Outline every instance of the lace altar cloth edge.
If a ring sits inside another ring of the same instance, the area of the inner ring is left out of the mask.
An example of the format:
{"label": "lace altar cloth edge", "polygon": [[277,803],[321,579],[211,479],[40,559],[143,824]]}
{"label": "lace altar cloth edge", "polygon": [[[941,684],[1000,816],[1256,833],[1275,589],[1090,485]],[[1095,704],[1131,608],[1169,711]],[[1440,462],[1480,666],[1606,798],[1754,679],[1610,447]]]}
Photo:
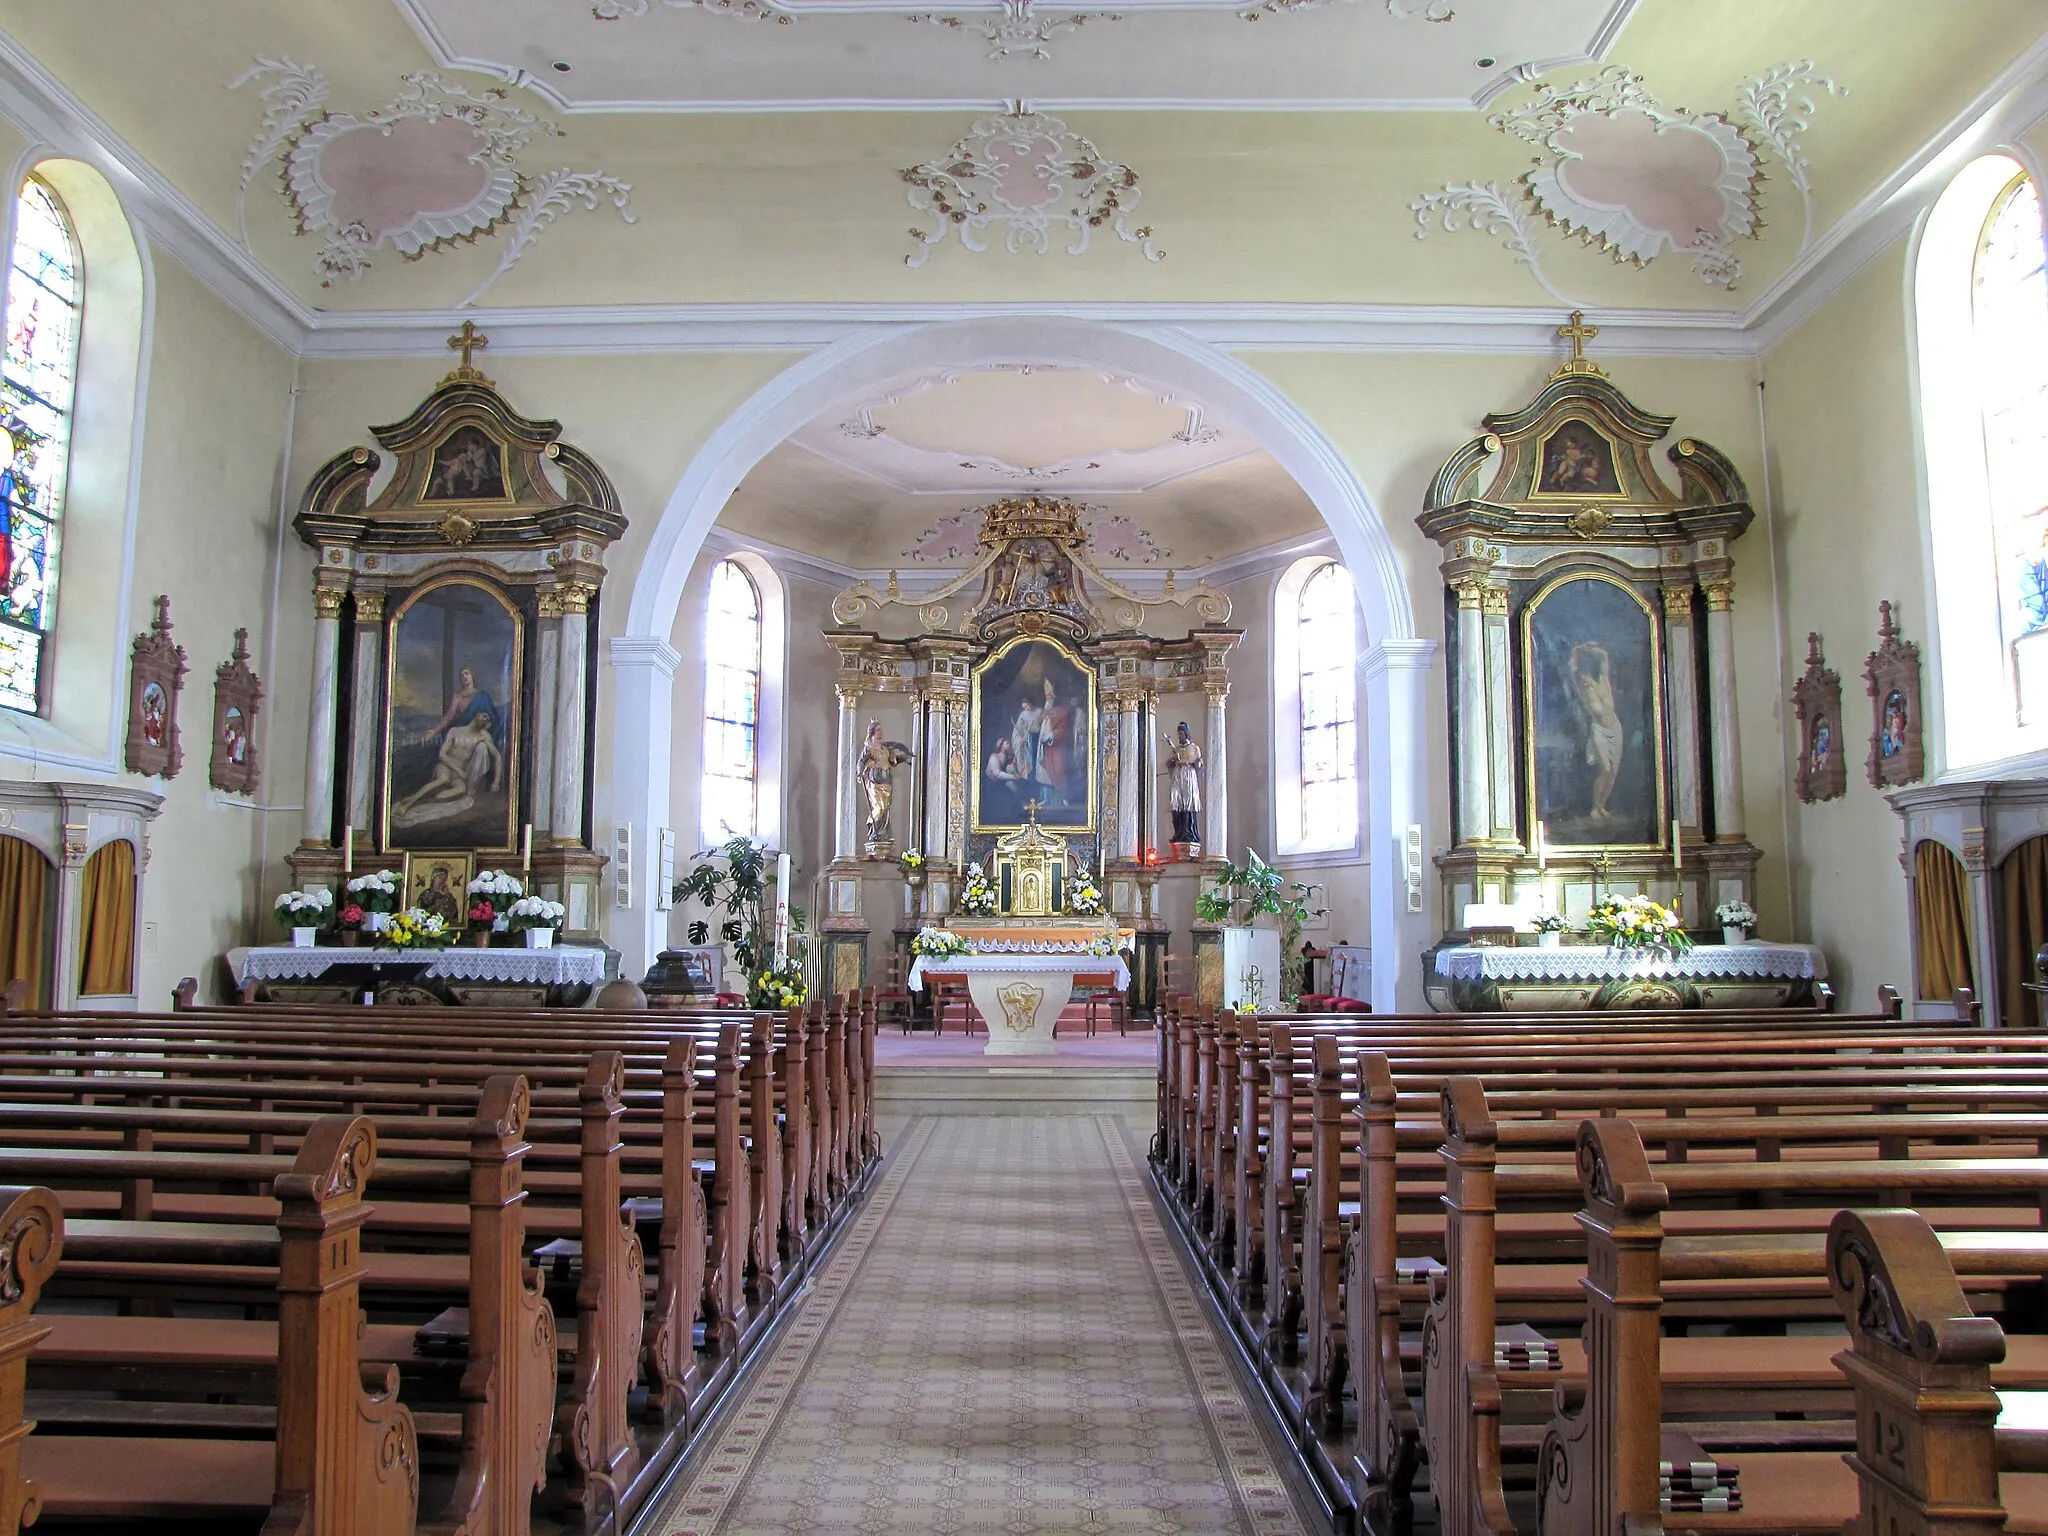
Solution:
{"label": "lace altar cloth edge", "polygon": [[1056,971],[1074,974],[1113,974],[1117,988],[1126,989],[1130,984],[1130,973],[1121,956],[1090,955],[1074,952],[1058,954],[1029,953],[1009,954],[972,954],[935,958],[919,956],[913,964],[906,983],[911,991],[922,991],[928,963],[933,972],[944,974],[1045,972]]}
{"label": "lace altar cloth edge", "polygon": [[544,949],[455,947],[442,950],[399,950],[362,947],[322,946],[306,949],[289,946],[256,946],[245,950],[236,972],[242,981],[316,980],[334,965],[376,962],[427,965],[426,976],[436,979],[526,985],[597,985],[604,980],[606,951],[591,947],[559,945]]}
{"label": "lace altar cloth edge", "polygon": [[1617,980],[1640,978],[1698,978],[1825,979],[1827,972],[1826,956],[1814,946],[1756,943],[1735,945],[1697,945],[1683,955],[1665,955],[1593,946],[1563,946],[1555,949],[1455,946],[1438,950],[1435,959],[1436,974],[1451,980],[1533,981]]}

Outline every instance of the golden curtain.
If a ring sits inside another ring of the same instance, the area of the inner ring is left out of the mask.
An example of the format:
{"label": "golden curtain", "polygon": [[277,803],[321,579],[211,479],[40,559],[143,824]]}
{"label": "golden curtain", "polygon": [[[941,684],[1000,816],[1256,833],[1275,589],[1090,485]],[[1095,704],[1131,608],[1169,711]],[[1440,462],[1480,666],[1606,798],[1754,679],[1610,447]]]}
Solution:
{"label": "golden curtain", "polygon": [[32,1005],[45,1006],[44,967],[48,921],[49,863],[33,845],[19,838],[0,835],[0,965],[4,965],[4,980],[26,980]]}
{"label": "golden curtain", "polygon": [[133,959],[136,885],[134,846],[124,839],[106,843],[88,859],[83,874],[81,949],[83,955],[80,990],[82,996],[131,994],[133,990]]}
{"label": "golden curtain", "polygon": [[1915,859],[1919,976],[1918,995],[1921,999],[1947,1001],[1956,987],[1974,987],[1969,942],[1967,876],[1959,859],[1943,845],[1930,839],[1916,845]]}
{"label": "golden curtain", "polygon": [[2001,1019],[2010,1027],[2039,1027],[2043,1021],[2039,997],[2025,990],[2021,984],[2035,980],[2034,954],[2048,941],[2048,837],[2035,837],[2015,847],[2000,867],[1996,891],[1998,927]]}

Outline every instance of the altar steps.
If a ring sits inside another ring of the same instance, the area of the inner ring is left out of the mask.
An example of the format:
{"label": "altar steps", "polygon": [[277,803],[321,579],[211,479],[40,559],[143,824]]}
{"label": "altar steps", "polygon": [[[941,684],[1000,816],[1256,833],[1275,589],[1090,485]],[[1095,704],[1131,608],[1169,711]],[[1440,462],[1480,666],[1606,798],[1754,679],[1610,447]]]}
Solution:
{"label": "altar steps", "polygon": [[876,1114],[898,1118],[918,1114],[998,1115],[1101,1114],[1150,1115],[1156,1104],[1156,1081],[1151,1069],[1103,1066],[1092,1062],[1044,1066],[1060,1058],[1028,1058],[1030,1066],[931,1065],[895,1067],[878,1063],[875,1084]]}

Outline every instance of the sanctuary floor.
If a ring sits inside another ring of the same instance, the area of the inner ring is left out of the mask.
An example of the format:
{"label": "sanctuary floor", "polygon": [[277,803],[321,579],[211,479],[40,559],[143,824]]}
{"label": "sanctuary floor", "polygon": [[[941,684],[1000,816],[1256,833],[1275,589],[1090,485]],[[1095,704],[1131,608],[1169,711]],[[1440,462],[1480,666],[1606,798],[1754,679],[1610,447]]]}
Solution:
{"label": "sanctuary floor", "polygon": [[986,1056],[987,1036],[951,1031],[938,1037],[925,1030],[906,1034],[891,1026],[878,1029],[876,1036],[876,1065],[878,1073],[904,1070],[949,1069],[984,1066],[994,1069],[1040,1069],[1062,1067],[1136,1071],[1151,1080],[1155,1071],[1156,1033],[1149,1023],[1120,1037],[1113,1030],[1088,1037],[1078,1020],[1071,1026],[1063,1019],[1056,1037],[1057,1053],[1037,1056]]}
{"label": "sanctuary floor", "polygon": [[869,1201],[722,1429],[640,1527],[641,1536],[778,1536],[788,1532],[939,1533],[1185,1533],[1189,1536],[1306,1536],[1320,1528],[1269,1446],[1261,1419],[1161,1224],[1142,1172],[1143,1132],[1121,1114],[914,1115],[890,1130],[891,1160]]}

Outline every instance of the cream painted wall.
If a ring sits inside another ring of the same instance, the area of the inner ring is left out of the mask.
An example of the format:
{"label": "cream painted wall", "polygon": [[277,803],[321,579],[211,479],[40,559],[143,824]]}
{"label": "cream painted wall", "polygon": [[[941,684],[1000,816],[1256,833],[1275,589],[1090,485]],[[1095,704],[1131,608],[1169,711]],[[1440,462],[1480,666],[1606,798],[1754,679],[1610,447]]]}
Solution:
{"label": "cream painted wall", "polygon": [[[1904,633],[1925,645],[1932,629],[1921,527],[1917,426],[1911,408],[1907,247],[1903,240],[1886,251],[1764,359],[1772,476],[1780,514],[1780,550],[1786,654],[1778,679],[1781,699],[1804,669],[1806,634],[1820,632],[1828,664],[1842,676],[1850,760],[1848,793],[1832,802],[1803,806],[1788,794],[1795,934],[1828,950],[1842,997],[1859,1008],[1872,1006],[1875,986],[1888,982],[1910,996],[1909,930],[1898,817],[1862,774],[1866,704],[1861,673],[1864,656],[1877,644],[1877,603],[1886,597],[1900,604]],[[1798,747],[1787,703],[1774,767],[1781,781],[1790,780]]]}

